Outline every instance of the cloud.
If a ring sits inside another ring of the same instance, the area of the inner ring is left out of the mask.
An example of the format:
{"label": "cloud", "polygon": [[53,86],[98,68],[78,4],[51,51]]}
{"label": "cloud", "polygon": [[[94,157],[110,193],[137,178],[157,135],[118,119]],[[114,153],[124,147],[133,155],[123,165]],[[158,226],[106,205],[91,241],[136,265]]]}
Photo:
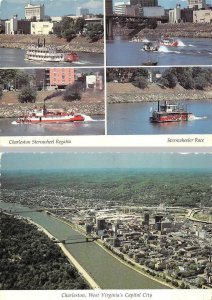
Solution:
{"label": "cloud", "polygon": [[91,8],[95,8],[95,9],[99,8],[103,8],[103,4],[102,0],[91,0],[87,2],[86,1],[83,5],[82,3],[82,7]]}

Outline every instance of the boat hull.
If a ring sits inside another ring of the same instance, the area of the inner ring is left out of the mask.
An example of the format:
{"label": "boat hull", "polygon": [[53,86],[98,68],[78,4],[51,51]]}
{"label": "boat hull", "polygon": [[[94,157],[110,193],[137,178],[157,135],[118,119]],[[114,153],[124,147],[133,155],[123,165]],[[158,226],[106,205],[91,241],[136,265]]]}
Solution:
{"label": "boat hull", "polygon": [[194,114],[183,112],[181,113],[168,114],[164,115],[154,114],[152,115],[154,116],[150,117],[150,121],[154,123],[160,123],[173,122],[177,122],[188,121],[192,119],[193,115]]}
{"label": "boat hull", "polygon": [[161,46],[174,47],[178,47],[179,45],[178,41],[173,41],[175,42],[159,42],[160,47]]}
{"label": "boat hull", "polygon": [[80,115],[75,115],[77,116],[73,116],[67,117],[69,116],[59,117],[41,117],[23,118],[19,118],[17,121],[16,119],[16,124],[32,124],[49,123],[60,123],[77,122],[82,122],[86,119],[84,117]]}

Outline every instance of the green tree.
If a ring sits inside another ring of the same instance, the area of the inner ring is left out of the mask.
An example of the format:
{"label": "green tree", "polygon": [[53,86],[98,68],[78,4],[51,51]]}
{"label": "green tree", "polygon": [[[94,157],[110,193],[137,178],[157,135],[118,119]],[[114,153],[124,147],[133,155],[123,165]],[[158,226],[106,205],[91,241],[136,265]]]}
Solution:
{"label": "green tree", "polygon": [[77,19],[74,25],[74,28],[77,33],[82,33],[85,25],[85,19],[81,17]]}
{"label": "green tree", "polygon": [[194,87],[199,90],[204,90],[204,88],[208,87],[209,83],[203,74],[200,74],[200,75],[194,78]]}
{"label": "green tree", "polygon": [[36,101],[37,93],[36,89],[32,87],[28,86],[27,86],[23,88],[22,89],[18,97],[19,102],[22,103],[34,103]]}
{"label": "green tree", "polygon": [[27,86],[29,85],[32,78],[33,77],[29,74],[25,72],[19,70],[18,69],[14,79],[15,84],[14,87],[19,89],[20,88],[24,87],[22,86]]}
{"label": "green tree", "polygon": [[144,89],[148,86],[148,82],[146,77],[142,76],[138,76],[134,78],[133,85],[134,85],[139,88]]}
{"label": "green tree", "polygon": [[76,32],[74,28],[74,19],[72,18],[67,17],[63,17],[61,23],[60,21],[61,31],[60,30],[58,31],[61,36],[65,38],[66,38],[67,41],[71,41],[75,36],[76,38]]}
{"label": "green tree", "polygon": [[166,79],[168,84],[167,87],[172,88],[173,88],[177,85],[178,81],[178,80],[175,74],[173,74],[172,70],[167,70],[163,75],[163,79],[164,77],[165,81]]}
{"label": "green tree", "polygon": [[103,37],[104,28],[103,27],[101,24],[92,24],[87,27],[87,29],[88,35],[92,42],[93,42],[97,41]]}

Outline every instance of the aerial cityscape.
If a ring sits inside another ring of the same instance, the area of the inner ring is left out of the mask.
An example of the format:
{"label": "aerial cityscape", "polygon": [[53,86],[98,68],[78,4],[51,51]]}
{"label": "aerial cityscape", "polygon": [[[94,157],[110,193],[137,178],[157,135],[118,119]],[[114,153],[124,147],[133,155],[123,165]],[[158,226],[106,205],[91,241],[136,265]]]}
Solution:
{"label": "aerial cityscape", "polygon": [[[211,242],[212,226],[211,195],[211,154],[123,153],[64,153],[46,154],[18,153],[16,154],[3,154],[2,159],[2,200],[0,204],[2,212],[11,217],[15,216],[30,223],[37,224],[41,230],[50,236],[55,245],[65,246],[68,251],[80,264],[93,280],[91,287],[97,286],[104,289],[153,288],[176,288],[187,289],[194,288],[211,289],[212,268],[211,255],[212,246]],[[2,285],[8,288],[8,276]],[[14,283],[11,278],[10,283],[13,288]],[[119,280],[115,279],[119,272]],[[3,261],[8,264],[7,258]]]}

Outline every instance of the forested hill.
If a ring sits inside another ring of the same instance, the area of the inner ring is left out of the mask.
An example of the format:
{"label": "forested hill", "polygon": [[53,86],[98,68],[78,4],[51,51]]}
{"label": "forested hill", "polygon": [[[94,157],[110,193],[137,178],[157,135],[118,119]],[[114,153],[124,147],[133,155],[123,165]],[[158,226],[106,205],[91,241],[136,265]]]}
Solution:
{"label": "forested hill", "polygon": [[27,290],[50,289],[87,289],[88,287],[75,268],[70,265],[60,248],[41,232],[33,225],[22,219],[18,219],[14,217],[0,213],[0,266],[0,290]]}

